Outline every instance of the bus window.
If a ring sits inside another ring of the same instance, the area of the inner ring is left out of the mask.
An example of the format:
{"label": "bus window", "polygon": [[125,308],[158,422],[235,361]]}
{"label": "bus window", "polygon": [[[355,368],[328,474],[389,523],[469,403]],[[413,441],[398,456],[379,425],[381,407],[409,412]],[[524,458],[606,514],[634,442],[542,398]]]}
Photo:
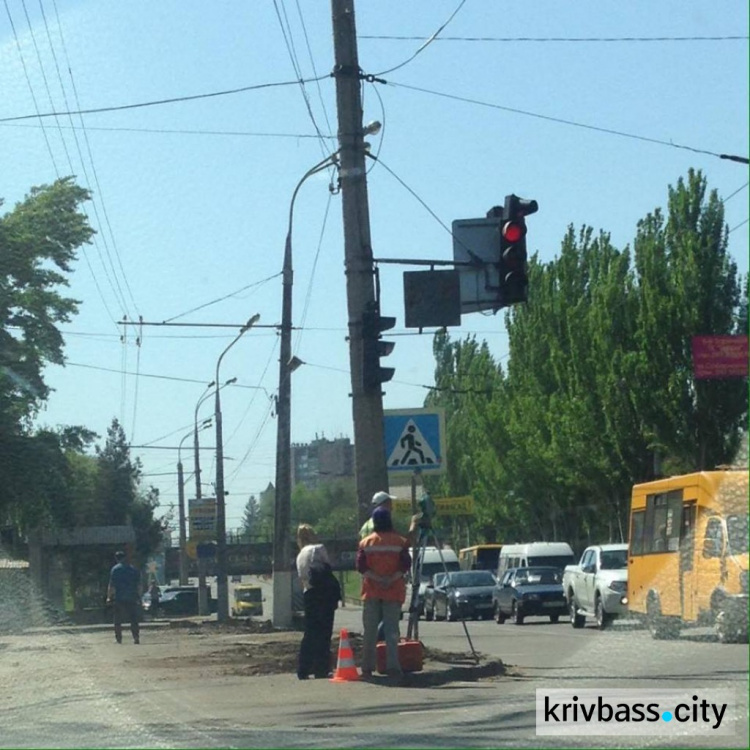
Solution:
{"label": "bus window", "polygon": [[658,553],[679,550],[679,542],[682,520],[682,491],[672,491],[674,492],[661,493],[647,496],[646,514],[643,538],[643,553]]}
{"label": "bus window", "polygon": [[643,539],[645,516],[645,511],[637,511],[632,513],[632,519],[630,541],[630,553],[634,556],[638,556],[643,554]]}

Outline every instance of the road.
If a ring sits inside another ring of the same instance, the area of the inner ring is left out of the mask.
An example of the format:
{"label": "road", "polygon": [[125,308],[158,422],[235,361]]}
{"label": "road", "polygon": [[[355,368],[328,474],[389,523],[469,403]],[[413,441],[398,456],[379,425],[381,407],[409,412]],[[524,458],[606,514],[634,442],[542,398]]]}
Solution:
{"label": "road", "polygon": [[[565,619],[555,625],[533,617],[524,626],[470,621],[467,626],[476,650],[513,666],[509,675],[491,681],[455,683],[426,688],[409,688],[363,683],[299,682],[294,674],[209,678],[196,669],[187,680],[173,681],[168,674],[149,672],[147,662],[168,648],[168,629],[146,628],[140,647],[115,645],[110,630],[52,629],[31,635],[0,637],[0,713],[2,720],[1,747],[226,747],[665,747],[747,747],[748,646],[718,644],[707,631],[684,631],[678,641],[654,642],[646,631],[618,622],[610,631],[573,630]],[[737,732],[732,738],[697,736],[688,732],[668,743],[658,737],[549,738],[535,736],[534,696],[539,687],[602,688],[682,688],[729,687],[735,689]],[[448,651],[466,652],[469,646],[461,623],[420,622],[420,637],[428,646]],[[361,632],[361,610],[351,606],[337,612],[336,627]],[[203,647],[196,635],[193,648]]]}

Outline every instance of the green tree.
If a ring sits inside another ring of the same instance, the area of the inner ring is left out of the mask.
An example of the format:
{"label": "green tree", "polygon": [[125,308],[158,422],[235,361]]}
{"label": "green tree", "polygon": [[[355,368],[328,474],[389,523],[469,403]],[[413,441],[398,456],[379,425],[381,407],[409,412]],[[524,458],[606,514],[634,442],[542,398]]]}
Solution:
{"label": "green tree", "polygon": [[658,208],[639,223],[635,244],[635,262],[637,273],[636,353],[628,361],[627,376],[638,384],[633,393],[635,407],[643,421],[655,452],[666,457],[672,471],[707,469],[731,461],[739,445],[742,432],[747,426],[748,393],[746,380],[695,380],[692,369],[691,340],[694,335],[734,334],[746,319],[746,294],[743,301],[736,265],[728,251],[728,233],[722,204],[715,191],[708,192],[706,178],[699,172],[690,170],[686,181],[681,178],[675,187],[670,187],[667,218]]}
{"label": "green tree", "polygon": [[353,479],[338,479],[323,483],[311,490],[301,483],[296,485],[292,493],[291,506],[291,519],[293,530],[299,523],[310,523],[321,538],[346,537],[356,536],[358,531],[357,518],[356,496]]}
{"label": "green tree", "polygon": [[104,447],[97,447],[96,456],[97,471],[95,481],[96,504],[94,508],[95,519],[90,520],[90,525],[121,525],[130,523],[134,528],[136,535],[136,546],[141,560],[159,545],[169,521],[168,517],[157,518],[155,512],[159,506],[158,491],[152,487],[144,491],[140,488],[141,468],[140,459],[131,460],[130,449],[123,428],[115,417],[108,429]]}
{"label": "green tree", "polygon": [[252,494],[246,504],[243,514],[241,533],[244,538],[248,540],[256,536],[259,523],[260,511],[260,504],[257,498]]}
{"label": "green tree", "polygon": [[[63,339],[57,325],[70,320],[77,310],[79,302],[62,294],[60,290],[66,286],[78,248],[89,242],[93,231],[80,207],[91,195],[66,177],[46,186],[32,188],[28,196],[0,218],[0,486],[0,511],[25,529],[39,522],[54,522],[64,516],[61,504],[64,483],[61,444],[56,444],[52,431],[33,431],[30,423],[50,394],[42,369],[48,363],[63,364]],[[49,471],[40,471],[40,460]]]}

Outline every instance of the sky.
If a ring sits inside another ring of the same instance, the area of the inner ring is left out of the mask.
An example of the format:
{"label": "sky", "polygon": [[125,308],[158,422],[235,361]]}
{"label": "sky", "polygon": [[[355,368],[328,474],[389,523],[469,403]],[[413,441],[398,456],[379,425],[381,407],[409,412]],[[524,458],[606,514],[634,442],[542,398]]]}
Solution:
{"label": "sky", "polygon": [[[306,171],[337,149],[331,9],[327,0],[161,1],[5,0],[0,14],[0,194],[8,211],[34,187],[71,174],[95,196],[85,208],[97,238],[79,254],[67,293],[81,302],[79,315],[62,327],[67,363],[44,371],[53,392],[37,421],[40,426],[82,424],[103,436],[115,416],[143,465],[144,482],[159,489],[163,511],[175,508],[178,458],[186,465],[188,495],[193,494],[191,438],[196,405],[214,377],[219,356],[253,314],[261,318],[222,359],[220,381],[238,379],[222,390],[228,529],[239,526],[247,499],[274,481],[276,429],[272,397],[277,389],[282,257],[292,194]],[[718,155],[748,156],[748,5],[746,1],[650,0],[510,3],[503,0],[356,0],[360,68],[385,82],[363,85],[363,122],[382,121],[383,131],[367,139],[381,164],[371,162],[367,181],[374,257],[452,260],[451,221],[482,217],[510,193],[537,200],[540,211],[528,219],[528,249],[546,263],[556,257],[568,225],[606,230],[618,248],[632,243],[638,220],[667,202],[668,187],[696,167],[725,201],[731,251],[742,274],[748,271],[748,167]],[[293,225],[295,354],[306,363],[292,375],[292,441],[352,436],[341,197],[329,190],[333,175],[325,171],[305,181],[295,200]],[[397,371],[385,388],[385,409],[420,408],[433,381],[432,335],[404,329],[403,273],[419,268],[380,263],[381,313],[396,316],[395,349],[386,362]],[[472,313],[450,335],[483,338],[501,363],[508,354],[502,315]],[[201,451],[205,495],[210,495],[215,467],[212,450]],[[108,108],[112,111],[20,119],[24,116]],[[200,420],[212,416],[211,398],[198,409]],[[216,444],[210,428],[199,436],[207,449]],[[237,90],[244,91],[181,101],[164,101]]]}

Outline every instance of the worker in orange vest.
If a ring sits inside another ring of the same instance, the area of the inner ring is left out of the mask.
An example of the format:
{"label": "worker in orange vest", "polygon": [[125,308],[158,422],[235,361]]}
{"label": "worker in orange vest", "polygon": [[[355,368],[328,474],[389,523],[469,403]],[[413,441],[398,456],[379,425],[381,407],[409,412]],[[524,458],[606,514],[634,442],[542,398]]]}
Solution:
{"label": "worker in orange vest", "polygon": [[[401,669],[398,656],[399,628],[400,614],[406,591],[404,577],[411,567],[411,557],[408,550],[409,540],[394,531],[390,511],[379,506],[372,514],[373,532],[360,541],[357,557],[357,570],[363,575],[361,594],[363,602],[363,642],[362,675],[366,677],[371,676],[376,666],[376,655],[378,626],[382,621],[386,646],[386,670],[389,675],[401,675]],[[417,517],[412,519],[410,534],[416,529]]]}

